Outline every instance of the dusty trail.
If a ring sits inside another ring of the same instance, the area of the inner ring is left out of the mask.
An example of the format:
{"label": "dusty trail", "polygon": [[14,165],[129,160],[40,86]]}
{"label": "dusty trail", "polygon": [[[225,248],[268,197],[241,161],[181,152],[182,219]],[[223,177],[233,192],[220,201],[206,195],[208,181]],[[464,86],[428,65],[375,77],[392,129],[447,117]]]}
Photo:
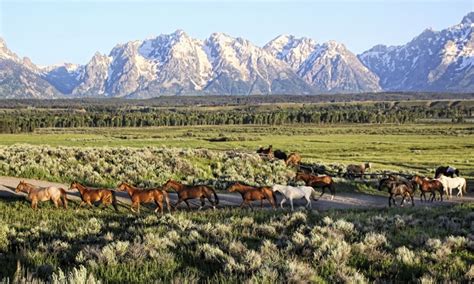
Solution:
{"label": "dusty trail", "polygon": [[[334,199],[330,201],[330,194],[325,194],[322,199],[315,202],[313,200],[313,209],[319,210],[340,209],[363,208],[383,208],[388,206],[388,201],[387,197],[358,193],[338,193]],[[21,180],[40,186],[59,186],[68,190],[68,199],[79,201],[80,199],[77,191],[69,191],[69,185],[58,183],[31,179],[27,179],[12,177],[0,176],[0,200],[15,198],[20,198],[26,195],[22,193],[15,193],[14,189]],[[415,199],[415,206],[441,206],[451,204],[474,202],[474,195],[471,191],[462,198],[453,197],[453,199],[442,202],[420,202],[418,196]],[[219,207],[235,206],[239,206],[242,200],[240,194],[228,193],[218,193],[220,201]],[[117,199],[120,204],[128,207],[131,203],[126,192],[117,192]],[[295,207],[303,206],[306,202],[302,200],[294,200]],[[169,193],[173,203],[176,202],[176,193]],[[260,204],[258,201],[253,203],[254,208],[259,208]],[[198,202],[194,200],[191,204],[197,207]],[[281,195],[277,195],[278,203],[281,201]],[[264,206],[269,207],[268,203],[264,200]],[[285,209],[289,207],[289,203],[287,201]],[[184,203],[182,207],[179,208],[185,208]],[[404,206],[410,206],[408,203]]]}

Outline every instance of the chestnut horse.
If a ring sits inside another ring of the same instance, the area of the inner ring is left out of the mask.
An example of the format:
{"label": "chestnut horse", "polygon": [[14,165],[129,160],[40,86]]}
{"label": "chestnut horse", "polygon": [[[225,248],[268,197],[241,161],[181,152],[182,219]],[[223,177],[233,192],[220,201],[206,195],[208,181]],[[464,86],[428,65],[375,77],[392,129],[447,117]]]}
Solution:
{"label": "chestnut horse", "polygon": [[312,186],[310,187],[316,188],[318,187],[322,189],[322,192],[318,199],[325,193],[325,189],[327,188],[330,190],[332,197],[331,195],[331,200],[333,200],[335,195],[335,191],[334,184],[332,177],[327,175],[318,176],[302,172],[297,172],[296,177],[295,175],[295,180],[299,180],[304,181],[307,186]]}
{"label": "chestnut horse", "polygon": [[[162,215],[164,207],[162,202],[165,201],[167,206],[168,212],[170,211],[169,195],[167,191],[160,189],[162,188],[144,189],[138,188],[124,182],[122,182],[118,187],[118,191],[127,191],[128,194],[132,202],[131,207],[131,211],[134,212],[140,213],[140,203],[156,203],[157,208],[153,211],[158,212],[159,209]],[[134,210],[134,207],[136,207],[137,211]]]}
{"label": "chestnut horse", "polygon": [[298,166],[301,162],[301,156],[297,153],[290,153],[285,161],[285,162],[287,166]]}
{"label": "chestnut horse", "polygon": [[31,201],[31,206],[33,209],[37,209],[37,205],[41,200],[41,202],[51,200],[54,204],[57,209],[61,204],[67,210],[67,195],[66,191],[62,188],[52,186],[43,188],[37,187],[31,184],[21,181],[16,188],[15,192],[23,192],[27,194],[26,200]]}
{"label": "chestnut horse", "polygon": [[71,183],[70,190],[75,189],[79,191],[81,199],[82,200],[78,207],[82,207],[85,203],[86,204],[93,208],[93,202],[100,202],[106,207],[112,204],[115,210],[118,211],[117,204],[116,196],[114,191],[108,189],[102,188],[93,188],[87,187],[75,181]]}
{"label": "chestnut horse", "polygon": [[[191,209],[190,205],[188,202],[189,199],[195,199],[199,198],[201,201],[201,206],[199,207],[199,211],[205,204],[205,199],[207,198],[211,204],[214,210],[216,205],[218,205],[219,201],[218,197],[215,191],[211,187],[204,185],[198,185],[194,186],[186,185],[174,180],[170,179],[163,185],[164,190],[168,190],[171,188],[175,190],[178,196],[178,200],[174,207],[176,208],[180,203],[184,201],[189,209]],[[212,199],[212,195],[214,195],[214,202]]]}
{"label": "chestnut horse", "polygon": [[420,191],[421,191],[420,196],[420,201],[423,201],[422,197],[424,197],[424,201],[426,201],[426,197],[425,193],[429,192],[431,195],[430,201],[433,202],[435,198],[437,190],[440,193],[441,201],[443,201],[443,195],[444,191],[443,184],[438,180],[431,180],[425,177],[424,178],[420,176],[416,175],[412,177],[412,181],[419,185]]}
{"label": "chestnut horse", "polygon": [[235,182],[226,189],[230,192],[239,192],[242,196],[243,201],[240,205],[241,209],[244,205],[248,205],[251,209],[252,207],[250,203],[251,201],[260,200],[261,209],[263,207],[263,199],[267,199],[273,208],[274,210],[277,202],[276,197],[271,187],[263,186],[265,187],[257,187],[245,185],[238,182]]}

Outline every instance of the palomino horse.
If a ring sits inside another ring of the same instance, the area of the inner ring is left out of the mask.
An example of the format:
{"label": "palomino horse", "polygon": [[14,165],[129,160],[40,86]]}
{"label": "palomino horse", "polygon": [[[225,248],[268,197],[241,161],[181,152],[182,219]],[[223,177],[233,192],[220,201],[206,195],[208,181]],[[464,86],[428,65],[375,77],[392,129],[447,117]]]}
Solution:
{"label": "palomino horse", "polygon": [[[189,199],[195,199],[199,198],[201,201],[201,206],[199,207],[199,211],[205,204],[206,197],[214,209],[219,202],[219,200],[215,190],[208,186],[204,185],[199,185],[193,186],[181,184],[180,182],[170,179],[163,185],[164,190],[168,190],[171,188],[175,190],[178,196],[178,200],[174,207],[176,208],[180,203],[184,201],[190,210],[190,205],[188,202]],[[212,195],[214,195],[214,202],[212,199]]]}
{"label": "palomino horse", "polygon": [[415,188],[413,184],[409,182],[402,181],[394,177],[390,177],[381,179],[378,188],[379,191],[382,191],[383,189],[387,189],[389,194],[390,194],[389,199],[389,207],[391,207],[393,201],[393,205],[397,205],[394,197],[398,196],[402,196],[402,200],[400,205],[403,205],[406,197],[411,198],[412,206],[414,206],[414,192]]}
{"label": "palomino horse", "polygon": [[82,200],[78,207],[80,207],[86,204],[93,208],[93,202],[101,202],[104,206],[104,208],[112,204],[115,210],[118,211],[117,204],[116,196],[114,191],[108,189],[102,188],[96,189],[98,188],[93,188],[87,187],[75,181],[71,183],[70,190],[75,189],[79,191],[81,199]]}
{"label": "palomino horse", "polygon": [[451,178],[441,174],[437,180],[439,180],[442,184],[445,192],[446,192],[448,199],[452,197],[452,192],[453,188],[458,190],[457,196],[463,196],[463,192],[466,193],[467,191],[467,186],[466,179],[459,177]]}
{"label": "palomino horse", "polygon": [[291,211],[294,211],[293,204],[293,199],[300,199],[305,198],[308,203],[304,206],[308,209],[311,209],[311,198],[316,201],[317,200],[314,196],[315,192],[313,188],[309,186],[300,186],[296,187],[284,185],[273,185],[271,189],[275,192],[280,192],[284,197],[279,205],[283,208],[283,204],[289,199],[291,207]]}
{"label": "palomino horse", "polygon": [[459,177],[460,175],[459,170],[453,167],[449,166],[441,166],[436,169],[434,178],[439,178],[439,177],[441,174],[452,178],[454,177],[454,174]]}
{"label": "palomino horse", "polygon": [[417,175],[413,176],[412,181],[419,185],[420,191],[421,191],[420,196],[420,201],[423,201],[422,197],[424,197],[424,201],[426,201],[426,197],[425,193],[429,193],[431,194],[430,201],[433,202],[436,196],[436,191],[438,191],[440,195],[441,199],[442,202],[443,200],[443,186],[441,182],[437,180],[431,180],[425,177],[424,178],[420,176]]}
{"label": "palomino horse", "polygon": [[167,191],[160,189],[162,188],[144,189],[138,188],[124,182],[122,182],[118,187],[118,191],[127,191],[128,194],[132,202],[131,207],[131,211],[136,212],[133,207],[137,207],[137,213],[140,213],[140,203],[156,203],[157,208],[153,211],[158,212],[159,209],[162,215],[164,208],[163,201],[165,201],[167,206],[168,212],[170,211],[169,195]]}
{"label": "palomino horse", "polygon": [[295,177],[295,180],[299,180],[304,181],[307,186],[310,186],[314,188],[317,187],[322,188],[322,192],[319,198],[325,193],[325,188],[329,188],[330,191],[332,196],[331,195],[331,200],[333,200],[335,195],[335,191],[334,184],[332,177],[327,175],[318,176],[302,172],[298,172]]}
{"label": "palomino horse", "polygon": [[274,193],[271,188],[266,186],[262,187],[257,187],[245,185],[238,182],[235,182],[226,189],[230,192],[239,192],[241,195],[243,200],[240,205],[241,209],[244,205],[248,205],[251,209],[252,207],[250,201],[260,200],[260,204],[263,209],[263,201],[264,199],[268,200],[272,207],[275,209],[276,205],[276,197]]}
{"label": "palomino horse", "polygon": [[31,201],[31,207],[36,210],[38,202],[41,202],[51,200],[54,204],[57,209],[61,204],[67,210],[67,195],[66,191],[62,188],[52,186],[43,188],[37,187],[31,184],[27,183],[21,180],[16,188],[15,192],[23,192],[27,194],[27,200]]}
{"label": "palomino horse", "polygon": [[286,165],[289,166],[298,166],[301,162],[301,156],[297,153],[292,153],[288,155],[288,157],[285,161]]}

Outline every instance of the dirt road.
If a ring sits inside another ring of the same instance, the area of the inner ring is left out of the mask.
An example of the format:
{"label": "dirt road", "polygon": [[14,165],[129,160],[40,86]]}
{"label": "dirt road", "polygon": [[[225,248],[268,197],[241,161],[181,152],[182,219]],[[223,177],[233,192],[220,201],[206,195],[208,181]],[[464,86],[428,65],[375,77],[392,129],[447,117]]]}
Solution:
{"label": "dirt road", "polygon": [[[330,201],[330,195],[327,194],[322,198],[316,202],[313,201],[313,209],[321,210],[359,208],[381,208],[389,206],[387,197],[377,196],[359,193],[338,193],[334,199]],[[22,180],[38,186],[59,186],[68,189],[69,185],[59,183],[37,180],[12,177],[0,176],[0,199],[22,198],[26,195],[22,193],[15,193],[14,190],[18,183]],[[420,202],[418,196],[415,199],[415,206],[439,206],[458,203],[474,202],[474,194],[470,191],[468,195],[461,198],[454,197],[450,200],[442,202]],[[218,193],[220,201],[219,207],[228,206],[239,206],[242,200],[240,194],[226,193]],[[117,192],[117,198],[120,204],[127,206],[131,203],[126,192]],[[69,199],[79,201],[79,195],[77,191],[68,191]],[[294,201],[295,207],[303,206],[306,202],[303,200]],[[176,193],[169,193],[173,202],[176,202]],[[278,203],[282,199],[282,195],[277,195]],[[259,206],[260,202],[254,202],[253,207]],[[197,201],[190,203],[197,207]],[[288,202],[284,205],[288,208],[289,204]],[[268,204],[265,200],[266,208]]]}

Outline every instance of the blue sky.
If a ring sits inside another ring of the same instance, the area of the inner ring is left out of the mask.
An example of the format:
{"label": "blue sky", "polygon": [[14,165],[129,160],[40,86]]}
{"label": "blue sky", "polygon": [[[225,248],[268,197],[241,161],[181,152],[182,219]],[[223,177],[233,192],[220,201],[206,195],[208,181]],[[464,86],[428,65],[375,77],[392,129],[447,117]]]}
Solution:
{"label": "blue sky", "polygon": [[272,1],[268,0],[252,1],[248,0],[238,1],[149,1],[76,1],[72,0],[44,1],[0,0],[0,34],[6,41],[9,48],[21,56],[29,56],[36,64],[45,65],[63,62],[86,63],[96,51],[108,54],[115,44],[132,40],[142,39],[182,29],[192,37],[204,39],[214,32],[224,32],[232,36],[245,38],[261,46],[280,34],[291,34],[313,38],[318,42],[334,40],[344,43],[352,52],[359,53],[379,43],[391,45],[404,44],[428,27],[438,30],[459,23],[464,15],[474,10],[474,0],[418,1],[401,0],[331,1]]}

